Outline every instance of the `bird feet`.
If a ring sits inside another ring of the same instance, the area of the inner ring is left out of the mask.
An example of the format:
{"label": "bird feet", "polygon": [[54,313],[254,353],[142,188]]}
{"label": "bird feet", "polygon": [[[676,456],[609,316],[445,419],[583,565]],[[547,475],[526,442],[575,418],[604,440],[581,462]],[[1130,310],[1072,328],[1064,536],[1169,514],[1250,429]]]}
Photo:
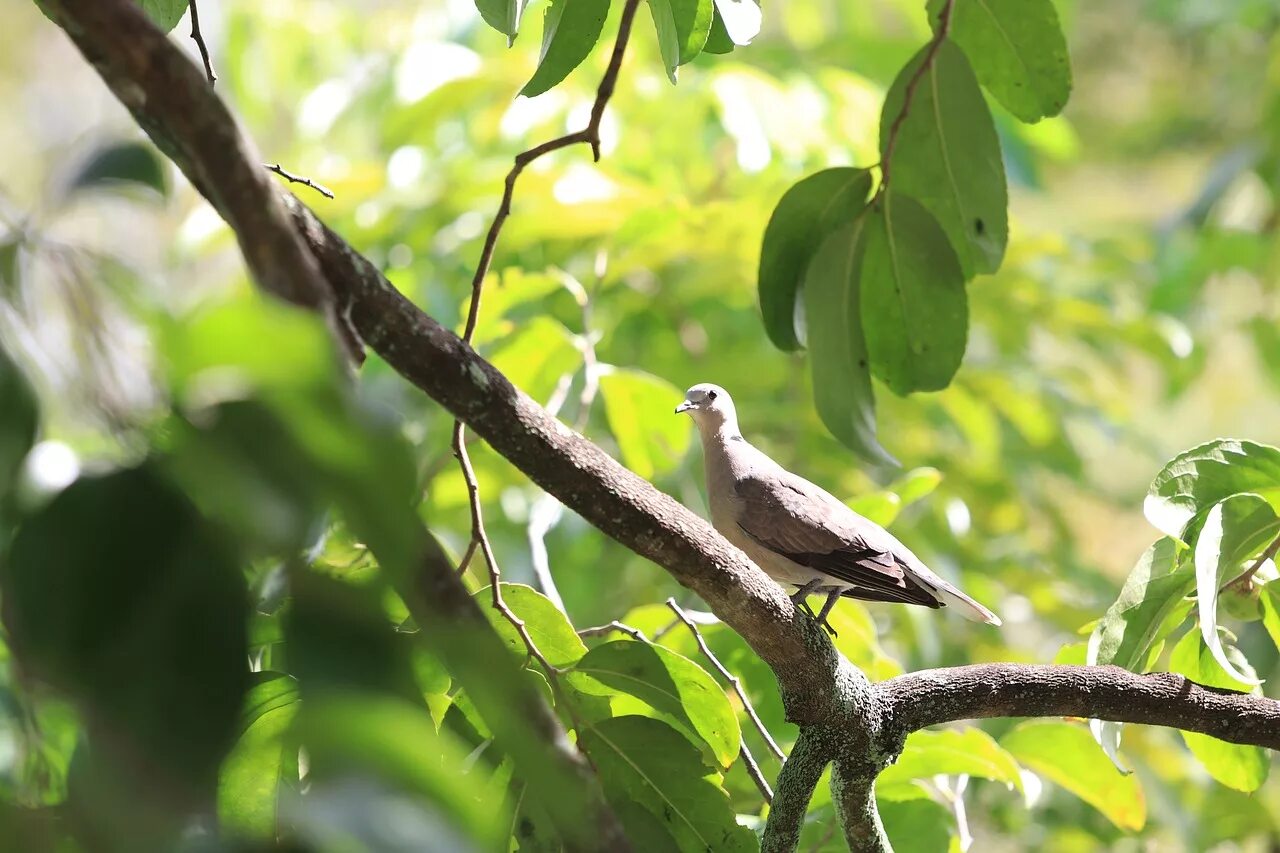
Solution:
{"label": "bird feet", "polygon": [[839,589],[832,589],[827,592],[828,598],[819,614],[815,614],[807,602],[807,595],[821,591],[822,578],[814,578],[799,588],[790,597],[795,606],[817,622],[834,638],[838,635],[826,618],[841,594]]}

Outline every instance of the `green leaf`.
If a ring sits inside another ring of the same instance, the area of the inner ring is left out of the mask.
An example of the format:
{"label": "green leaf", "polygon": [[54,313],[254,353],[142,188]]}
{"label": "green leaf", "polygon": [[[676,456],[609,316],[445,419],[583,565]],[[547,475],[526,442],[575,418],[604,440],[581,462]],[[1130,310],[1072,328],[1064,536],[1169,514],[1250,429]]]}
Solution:
{"label": "green leaf", "polygon": [[731,53],[737,47],[729,35],[717,4],[715,5],[713,18],[706,43],[703,47],[703,52],[708,54],[723,55]]}
{"label": "green leaf", "polygon": [[278,806],[282,785],[297,785],[298,769],[296,746],[286,736],[297,710],[298,690],[295,680],[281,672],[254,672],[255,683],[246,696],[240,738],[223,763],[219,778],[217,814],[222,827],[233,835],[273,841],[279,829]]}
{"label": "green leaf", "polygon": [[550,0],[545,14],[542,46],[538,69],[521,91],[521,95],[533,97],[547,91],[560,82],[587,57],[599,38],[608,12],[609,0]]}
{"label": "green leaf", "polygon": [[[93,151],[86,161],[75,171],[67,182],[63,197],[68,198],[78,192],[139,187],[154,191],[163,197],[167,195],[167,183],[163,161],[152,145],[131,141],[106,144]],[[181,8],[187,8],[184,0]]]}
{"label": "green leaf", "polygon": [[897,517],[901,507],[901,498],[895,493],[886,489],[874,492],[866,493],[850,499],[847,503],[854,511],[883,527],[889,527]]}
{"label": "green leaf", "polygon": [[1021,723],[1000,739],[1000,743],[1018,762],[1084,800],[1122,830],[1137,831],[1144,826],[1146,819],[1145,797],[1136,775],[1120,775],[1106,761],[1104,756],[1093,747],[1089,733],[1082,727],[1062,722],[1041,720]]}
{"label": "green leaf", "polygon": [[871,186],[871,176],[867,170],[847,167],[837,167],[816,173],[796,183],[780,199],[771,216],[762,240],[758,277],[759,300],[766,331],[776,347],[787,352],[801,347],[796,331],[797,295],[812,257],[827,236],[838,227],[852,223],[864,209]]}
{"label": "green leaf", "polygon": [[[1266,780],[1270,765],[1270,753],[1259,747],[1229,743],[1204,734],[1182,731],[1182,736],[1188,747],[1214,779],[1227,786],[1246,793],[1256,791]],[[1246,683],[1258,683],[1253,671],[1237,648],[1231,647],[1224,652],[1219,642],[1217,650],[1202,642],[1199,634],[1191,630],[1174,646],[1169,659],[1170,669],[1208,687],[1238,689],[1241,674],[1249,679]]]}
{"label": "green leaf", "polygon": [[163,479],[151,464],[74,482],[21,527],[0,576],[5,602],[4,616],[14,652],[27,670],[73,698],[95,731],[107,735],[94,741],[88,777],[97,789],[88,795],[154,797],[145,807],[203,804],[215,791],[219,763],[235,739],[243,696],[248,687],[246,624],[248,596],[241,571],[225,539],[211,530],[188,500]]}
{"label": "green leaf", "polygon": [[691,742],[660,720],[637,716],[624,716],[605,720],[580,732],[580,742],[597,768],[608,799],[620,810],[626,827],[631,803],[640,805],[650,818],[656,818],[679,850],[688,853],[755,851],[760,849],[755,834],[737,823],[727,795],[719,785],[717,774],[708,771]]}
{"label": "green leaf", "polygon": [[1168,536],[1182,537],[1190,522],[1198,521],[1219,501],[1238,493],[1253,492],[1262,496],[1275,508],[1280,509],[1280,448],[1241,440],[1219,439],[1197,446],[1173,458],[1153,480],[1144,503],[1144,513],[1151,524]]}
{"label": "green leaf", "polygon": [[[1032,122],[1061,113],[1072,88],[1072,76],[1066,41],[1052,0],[974,0],[954,3],[949,36],[963,48],[981,84],[1012,114],[1024,122]],[[942,0],[929,0],[930,19],[936,33]]]}
{"label": "green leaf", "polygon": [[954,775],[965,774],[1004,783],[1022,791],[1022,782],[1017,761],[989,735],[980,729],[970,727],[957,730],[920,730],[908,736],[902,753],[894,764],[886,769],[877,780],[877,785],[887,786],[907,783],[915,779],[929,779],[938,774]]}
{"label": "green leaf", "polygon": [[968,310],[963,278],[956,257],[937,221],[915,200],[895,189],[886,192],[878,209],[872,211],[864,231],[859,275],[863,324],[872,372],[899,395],[922,390],[939,390],[947,386],[963,359],[967,334]]}
{"label": "green leaf", "polygon": [[646,480],[670,472],[678,466],[688,449],[692,437],[686,419],[672,416],[674,402],[682,399],[683,393],[664,379],[638,370],[612,368],[601,372],[599,380],[607,421],[619,448],[622,463]]}
{"label": "green leaf", "polygon": [[525,4],[524,0],[475,0],[476,7],[484,21],[495,30],[508,36],[509,40],[514,40],[517,33]]}
{"label": "green leaf", "polygon": [[36,394],[26,376],[1,345],[0,347],[0,411],[3,415],[0,419],[0,508],[2,508],[15,485],[23,462],[35,441],[39,424],[39,415]]}
{"label": "green leaf", "polygon": [[[503,583],[501,589],[504,602],[513,613],[524,621],[530,636],[540,651],[554,667],[568,667],[578,662],[588,650],[564,614],[545,596],[525,584]],[[517,630],[504,616],[492,608],[492,588],[486,587],[474,593],[473,597],[502,639],[517,657],[523,660],[527,655],[526,647]]]}
{"label": "green leaf", "polygon": [[537,400],[545,401],[551,396],[563,376],[576,370],[582,365],[582,356],[567,328],[558,321],[546,316],[538,316],[522,322],[515,330],[498,341],[488,354],[492,363],[515,385]]}
{"label": "green leaf", "polygon": [[610,695],[619,692],[632,696],[656,710],[673,718],[704,744],[721,769],[727,769],[738,755],[741,737],[736,715],[725,694],[712,677],[693,661],[663,647],[629,640],[619,640],[597,646],[578,661],[568,681],[576,690],[589,695]]}
{"label": "green leaf", "polygon": [[877,464],[896,466],[897,462],[879,443],[876,436],[875,404],[863,327],[859,284],[857,274],[865,217],[860,217],[835,229],[819,247],[808,266],[803,289],[810,365],[816,407],[824,423],[836,438],[867,460]]}
{"label": "green leaf", "polygon": [[943,475],[938,469],[930,467],[918,467],[904,474],[889,485],[888,489],[898,495],[904,507],[921,500],[933,493],[942,481]]}
{"label": "green leaf", "polygon": [[1218,630],[1217,606],[1219,590],[1224,583],[1239,574],[1246,559],[1257,554],[1280,533],[1280,520],[1271,506],[1260,495],[1239,493],[1214,505],[1207,515],[1195,545],[1194,558],[1197,582],[1197,606],[1202,635],[1217,664],[1236,681],[1250,685],[1260,683],[1256,678],[1234,668],[1223,648]]}
{"label": "green leaf", "polygon": [[167,33],[176,27],[187,11],[190,0],[137,0],[138,4],[157,27]]}
{"label": "green leaf", "polygon": [[1118,597],[1091,633],[1087,659],[1090,665],[1112,664],[1137,672],[1145,671],[1152,663],[1152,650],[1156,642],[1180,624],[1190,610],[1190,603],[1185,600],[1195,588],[1196,581],[1194,567],[1180,564],[1180,545],[1171,537],[1162,537],[1146,550],[1128,577]]}
{"label": "green leaf", "polygon": [[1273,643],[1280,649],[1280,582],[1272,581],[1261,588],[1260,594],[1263,624]]}
{"label": "green leaf", "polygon": [[893,124],[903,108],[905,91],[929,49],[924,47],[901,71],[886,96],[881,119],[880,142],[883,159],[891,164],[890,187],[915,198],[937,219],[955,251],[966,280],[979,273],[991,273],[999,268],[1007,241],[1007,193],[1001,151],[994,124],[975,77],[963,53],[949,41],[944,41],[916,87],[905,119],[901,122],[893,152],[887,152]]}
{"label": "green leaf", "polygon": [[712,0],[648,0],[658,39],[660,50],[668,76],[672,83],[676,82],[676,68],[694,59],[702,50],[707,41],[715,12]]}
{"label": "green leaf", "polygon": [[[950,811],[943,805],[929,798],[921,791],[921,796],[904,799],[892,799],[879,802],[880,816],[894,853],[936,853],[957,849],[953,844],[954,819]],[[836,849],[848,849],[839,845]]]}

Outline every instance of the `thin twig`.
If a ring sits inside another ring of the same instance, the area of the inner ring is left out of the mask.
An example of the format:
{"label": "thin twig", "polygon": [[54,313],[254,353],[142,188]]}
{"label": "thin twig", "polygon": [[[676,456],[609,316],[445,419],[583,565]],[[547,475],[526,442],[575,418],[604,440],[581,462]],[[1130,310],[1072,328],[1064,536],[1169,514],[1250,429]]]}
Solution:
{"label": "thin twig", "polygon": [[917,88],[921,80],[933,64],[943,41],[947,38],[951,24],[951,18],[955,0],[946,0],[938,14],[938,29],[928,46],[925,56],[906,86],[900,111],[891,124],[880,164],[882,180],[877,195],[883,194],[887,189],[890,179],[891,160],[901,128],[907,116]]}
{"label": "thin twig", "polygon": [[627,634],[637,641],[645,643],[649,642],[642,631],[617,620],[614,620],[606,624],[582,629],[577,631],[578,636],[583,638],[600,636],[604,636],[616,632]]}
{"label": "thin twig", "polygon": [[757,787],[766,803],[772,806],[773,798],[773,791],[768,782],[764,777],[757,762],[746,743],[745,738],[740,738],[740,750],[739,755],[748,774]]}
{"label": "thin twig", "polygon": [[766,728],[760,719],[742,686],[740,679],[731,673],[711,650],[695,624],[675,600],[672,596],[666,601],[667,605],[688,628],[692,632],[700,650],[722,676],[730,683],[740,699],[748,715],[772,752],[778,759],[785,762],[786,756]]}
{"label": "thin twig", "polygon": [[279,163],[274,164],[263,164],[266,169],[284,178],[289,182],[301,184],[311,188],[327,198],[334,199],[335,195],[332,191],[323,185],[313,181],[309,178],[304,176],[294,174],[284,169]]}
{"label": "thin twig", "polygon": [[188,0],[191,23],[191,31],[190,36],[197,46],[201,55],[208,80],[211,87],[215,84],[217,79],[211,61],[209,52],[201,31],[197,4],[196,0]]}
{"label": "thin twig", "polygon": [[1273,559],[1280,550],[1280,535],[1266,548],[1258,557],[1249,569],[1233,580],[1223,586],[1222,590],[1229,588],[1246,591],[1253,577],[1265,564],[1269,560]]}

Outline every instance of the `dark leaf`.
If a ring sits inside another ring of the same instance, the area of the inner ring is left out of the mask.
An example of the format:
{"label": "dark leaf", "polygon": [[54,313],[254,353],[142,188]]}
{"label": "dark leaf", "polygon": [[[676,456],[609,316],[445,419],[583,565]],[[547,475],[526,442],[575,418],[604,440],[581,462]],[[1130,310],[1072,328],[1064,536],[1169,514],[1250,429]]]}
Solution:
{"label": "dark leaf", "polygon": [[586,58],[598,40],[608,13],[609,0],[550,0],[545,14],[542,47],[538,69],[519,94],[532,97],[549,90],[561,81]]}

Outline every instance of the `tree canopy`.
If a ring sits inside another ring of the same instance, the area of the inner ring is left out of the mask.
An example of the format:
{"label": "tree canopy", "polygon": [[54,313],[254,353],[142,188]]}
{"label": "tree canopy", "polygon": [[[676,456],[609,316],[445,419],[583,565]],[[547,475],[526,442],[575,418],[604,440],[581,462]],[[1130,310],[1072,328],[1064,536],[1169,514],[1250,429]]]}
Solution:
{"label": "tree canopy", "polygon": [[[202,0],[37,0],[9,11],[14,48],[0,58],[0,89],[13,112],[0,144],[0,486],[0,837],[16,849],[721,850],[1257,849],[1280,843],[1280,692],[1280,403],[1277,195],[1280,190],[1280,15],[1270,2],[1097,4],[1071,0],[887,0],[760,7],[752,0],[484,0],[444,3]],[[685,387],[705,380],[732,390],[747,438],[894,534],[1005,620],[998,631],[941,611],[841,600],[830,640],[739,554],[661,492],[706,517],[700,452],[687,419],[671,414]]]}

